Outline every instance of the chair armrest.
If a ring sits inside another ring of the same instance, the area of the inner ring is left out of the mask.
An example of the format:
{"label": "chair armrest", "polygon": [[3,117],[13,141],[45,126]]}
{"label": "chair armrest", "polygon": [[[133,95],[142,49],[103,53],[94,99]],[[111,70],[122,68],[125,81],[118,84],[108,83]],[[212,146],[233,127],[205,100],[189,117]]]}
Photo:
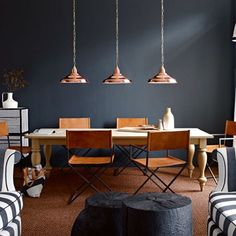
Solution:
{"label": "chair armrest", "polygon": [[7,149],[5,150],[0,150],[0,155],[4,156],[5,157],[0,157],[0,191],[15,191],[14,180],[14,165],[17,159],[21,158],[21,153],[17,151],[11,149]]}
{"label": "chair armrest", "polygon": [[211,135],[216,136],[224,136],[226,134],[218,133],[214,133],[216,134],[212,133]]}
{"label": "chair armrest", "polygon": [[209,140],[208,146],[209,145],[218,145],[220,137],[221,138],[226,137],[225,134],[217,133],[212,133],[210,134],[214,136],[212,140]]}
{"label": "chair armrest", "polygon": [[230,140],[234,140],[236,138],[230,137],[226,138],[225,136],[224,138],[220,138],[219,141],[219,147],[223,146],[222,145],[222,141]]}

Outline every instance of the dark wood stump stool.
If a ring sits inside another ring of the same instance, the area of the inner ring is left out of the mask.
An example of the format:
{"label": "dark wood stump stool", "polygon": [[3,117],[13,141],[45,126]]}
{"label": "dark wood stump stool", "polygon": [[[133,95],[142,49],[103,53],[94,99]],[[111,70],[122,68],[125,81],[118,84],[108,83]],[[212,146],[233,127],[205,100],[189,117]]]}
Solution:
{"label": "dark wood stump stool", "polygon": [[131,195],[126,193],[114,192],[109,192],[105,193],[98,193],[86,199],[85,208],[77,217],[72,228],[71,236],[122,236],[124,235],[123,231],[124,227],[122,204],[122,201]]}
{"label": "dark wood stump stool", "polygon": [[125,236],[191,236],[192,234],[192,206],[190,198],[171,193],[143,193],[137,195],[126,198],[123,202],[124,215],[125,219]]}

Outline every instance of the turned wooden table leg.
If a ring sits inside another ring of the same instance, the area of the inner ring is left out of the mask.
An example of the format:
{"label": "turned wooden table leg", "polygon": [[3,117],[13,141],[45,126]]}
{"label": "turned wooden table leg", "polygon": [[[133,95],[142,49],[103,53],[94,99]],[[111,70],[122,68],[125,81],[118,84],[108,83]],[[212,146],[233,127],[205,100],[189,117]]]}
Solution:
{"label": "turned wooden table leg", "polygon": [[190,144],[189,146],[188,161],[188,166],[187,164],[188,171],[190,178],[192,178],[192,174],[195,167],[194,168],[193,162],[193,158],[195,150],[195,146],[194,144]]}
{"label": "turned wooden table leg", "polygon": [[50,161],[52,150],[52,146],[50,145],[44,145],[44,153],[46,160],[46,165],[45,167],[47,171],[50,171],[52,167],[51,168]]}
{"label": "turned wooden table leg", "polygon": [[40,145],[38,140],[32,139],[32,154],[31,158],[32,166],[35,166],[41,163]]}
{"label": "turned wooden table leg", "polygon": [[203,191],[203,189],[207,181],[206,177],[205,176],[205,169],[207,161],[207,157],[206,150],[205,148],[200,148],[199,146],[198,155],[198,162],[200,174],[198,181],[199,181],[201,191]]}

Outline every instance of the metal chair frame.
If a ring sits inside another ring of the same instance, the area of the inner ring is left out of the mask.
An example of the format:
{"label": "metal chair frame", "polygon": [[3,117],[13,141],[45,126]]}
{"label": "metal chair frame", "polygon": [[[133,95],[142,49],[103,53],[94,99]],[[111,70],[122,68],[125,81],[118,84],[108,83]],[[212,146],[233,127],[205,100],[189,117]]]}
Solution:
{"label": "metal chair frame", "polygon": [[[132,146],[125,146],[115,145],[115,147],[116,147],[120,150],[123,155],[124,159],[122,159],[121,164],[122,164],[120,168],[116,168],[114,171],[114,176],[117,176],[123,172],[127,167],[131,166],[132,162],[131,160],[130,162],[130,147]],[[137,149],[133,153],[133,158],[136,158],[142,154],[140,153],[143,153],[146,147],[146,146],[141,147],[144,149],[137,148],[134,146],[132,147]]]}
{"label": "metal chair frame", "polygon": [[[219,140],[218,144],[212,145],[207,145],[206,149],[208,150],[206,151],[208,155],[212,155],[213,150],[221,147],[225,147],[227,146],[226,143],[227,140],[234,140],[234,138],[228,136],[235,136],[236,134],[236,121],[226,120],[225,125],[225,129],[224,134],[212,134],[216,137],[221,137],[223,138],[219,138]],[[210,166],[207,162],[207,167],[211,175],[211,179],[212,177],[214,181],[217,185],[217,179],[211,168],[211,164]],[[211,159],[216,162],[218,161],[213,158]]]}
{"label": "metal chair frame", "polygon": [[[141,125],[148,125],[148,118],[144,117],[138,118],[132,118],[134,117],[128,118],[123,118],[118,117],[116,120],[116,128],[122,128],[127,126],[128,127],[137,127]],[[124,158],[121,161],[121,168],[116,168],[114,171],[114,175],[117,176],[122,173],[125,169],[131,165],[132,163],[129,158],[130,157],[129,150],[129,146],[117,145],[116,146],[121,152],[122,153]],[[133,153],[133,157],[138,157],[143,151],[144,150],[140,150],[136,149],[137,150]],[[143,148],[145,148],[144,145]]]}
{"label": "metal chair frame", "polygon": [[[7,139],[7,145],[9,149],[12,149],[20,152],[21,154],[21,161],[24,160],[28,155],[31,151],[31,148],[27,146],[27,147],[22,145],[22,140],[20,137],[20,145],[18,146],[11,146],[10,136],[9,133],[9,129],[7,121],[1,121],[0,124],[0,137],[6,137]],[[19,163],[23,164],[21,162]]]}

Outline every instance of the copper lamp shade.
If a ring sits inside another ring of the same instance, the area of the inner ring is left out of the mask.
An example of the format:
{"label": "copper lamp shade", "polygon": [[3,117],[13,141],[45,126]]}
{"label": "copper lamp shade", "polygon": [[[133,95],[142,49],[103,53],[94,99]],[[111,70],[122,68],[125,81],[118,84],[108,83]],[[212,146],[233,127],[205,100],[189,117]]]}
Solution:
{"label": "copper lamp shade", "polygon": [[103,81],[104,84],[128,84],[132,82],[132,81],[128,79],[120,73],[120,70],[118,66],[116,66],[114,71],[113,74]]}
{"label": "copper lamp shade", "polygon": [[84,83],[88,83],[88,81],[80,75],[79,74],[77,71],[77,70],[76,66],[73,66],[71,73],[61,80],[60,83],[80,83],[78,84]]}
{"label": "copper lamp shade", "polygon": [[162,66],[161,65],[160,72],[151,79],[148,80],[148,83],[151,84],[176,84],[177,82],[177,81],[166,73],[165,70],[164,66]]}

